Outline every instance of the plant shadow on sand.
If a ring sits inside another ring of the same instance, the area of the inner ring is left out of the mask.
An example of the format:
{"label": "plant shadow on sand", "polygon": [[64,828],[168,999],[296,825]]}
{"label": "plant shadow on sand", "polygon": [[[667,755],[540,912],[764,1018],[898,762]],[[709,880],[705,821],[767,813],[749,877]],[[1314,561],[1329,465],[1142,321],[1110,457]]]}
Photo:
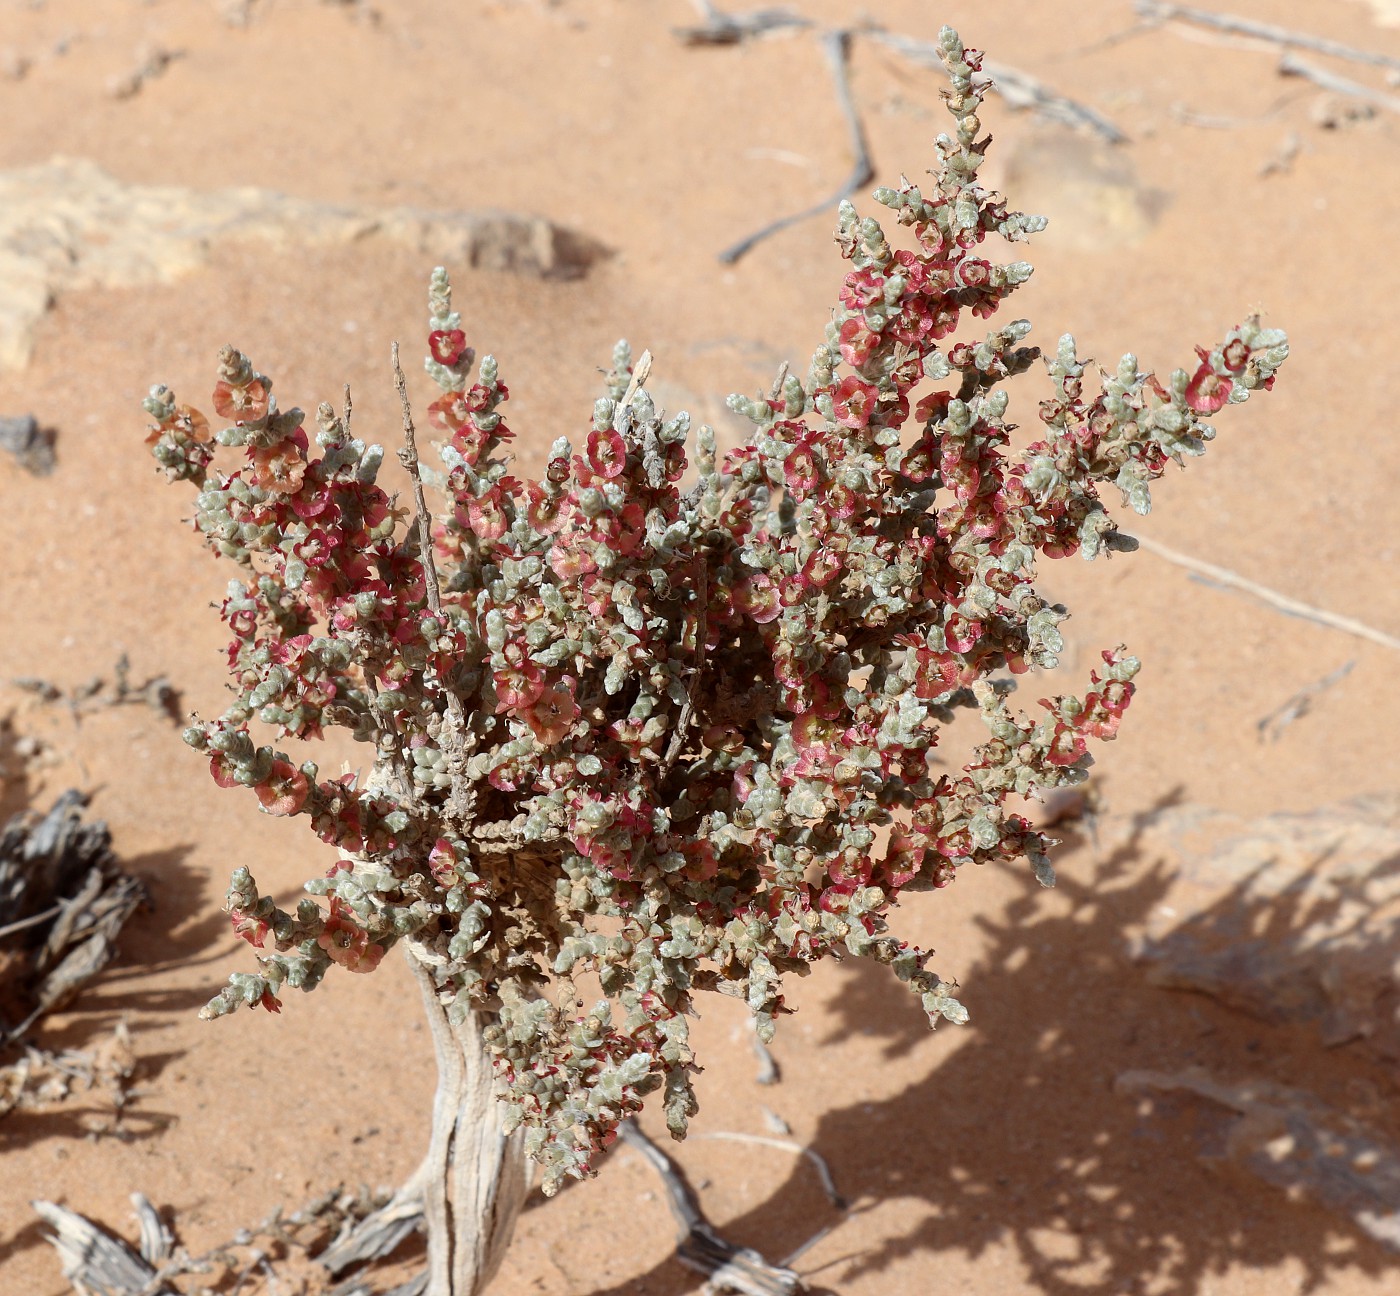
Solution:
{"label": "plant shadow on sand", "polygon": [[[1139,1099],[1115,1092],[1115,1079],[1129,1070],[1201,1068],[1228,1080],[1252,1077],[1313,1087],[1345,1110],[1337,1095],[1397,1091],[1393,1078],[1359,1045],[1324,1050],[1313,1028],[1270,1025],[1233,1011],[1203,995],[1155,988],[1127,953],[1125,935],[1161,905],[1175,873],[1168,861],[1148,861],[1142,838],[1153,817],[1173,808],[1173,795],[1136,819],[1126,842],[1088,867],[1088,843],[1064,829],[1057,903],[1047,905],[1034,881],[993,920],[980,920],[989,944],[965,979],[964,997],[974,1013],[965,1042],[918,1082],[886,1101],[835,1108],[822,1116],[810,1145],[829,1162],[838,1186],[867,1218],[893,1202],[917,1203],[923,1219],[910,1230],[855,1250],[841,1247],[843,1216],[822,1198],[810,1168],[802,1163],[763,1205],[720,1226],[728,1239],[778,1257],[804,1241],[792,1228],[835,1225],[827,1241],[794,1264],[813,1293],[842,1292],[912,1258],[933,1272],[941,1257],[956,1252],[975,1260],[1011,1245],[1033,1289],[1054,1296],[1195,1296],[1213,1276],[1240,1265],[1264,1272],[1291,1262],[1303,1291],[1315,1290],[1341,1268],[1377,1277],[1400,1267],[1396,1254],[1319,1205],[1295,1201],[1224,1160],[1203,1162],[1200,1112],[1161,1104],[1151,1115]],[[833,1035],[874,1034],[890,1058],[906,1054],[927,1034],[926,1022],[882,969],[846,964]],[[679,1296],[696,1282],[674,1260],[594,1295],[617,1296],[643,1289],[655,1296]],[[1275,931],[1290,921],[1286,902],[1232,920]]]}

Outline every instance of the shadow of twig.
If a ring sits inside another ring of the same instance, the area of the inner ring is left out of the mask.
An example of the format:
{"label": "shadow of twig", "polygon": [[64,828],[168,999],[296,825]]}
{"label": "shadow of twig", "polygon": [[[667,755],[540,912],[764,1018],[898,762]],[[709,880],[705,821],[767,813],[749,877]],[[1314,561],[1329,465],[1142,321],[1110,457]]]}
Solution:
{"label": "shadow of twig", "polygon": [[[1037,1291],[1053,1296],[1111,1296],[1148,1291],[1165,1296],[1195,1296],[1211,1278],[1239,1265],[1265,1271],[1289,1262],[1302,1269],[1301,1291],[1315,1290],[1341,1268],[1376,1276],[1396,1270],[1396,1256],[1336,1215],[1295,1201],[1229,1163],[1203,1163],[1193,1124],[1144,1122],[1133,1099],[1114,1091],[1123,1072],[1198,1067],[1211,1074],[1305,1081],[1345,1109],[1348,1095],[1387,1084],[1385,1072],[1361,1049],[1320,1050],[1311,1028],[1246,1019],[1213,998],[1155,988],[1128,952],[1125,933],[1145,925],[1173,886],[1175,871],[1144,848],[1145,831],[1177,801],[1170,795],[1137,821],[1121,846],[1086,869],[1085,851],[1062,860],[1057,902],[1049,905],[1033,881],[994,918],[982,920],[987,951],[964,979],[975,1018],[960,1046],[922,1078],[883,1102],[836,1106],[822,1115],[811,1143],[831,1164],[843,1189],[868,1210],[895,1199],[916,1202],[921,1220],[899,1236],[877,1236],[853,1255],[839,1228],[796,1269],[839,1290],[910,1260],[927,1265],[952,1252],[975,1260],[1011,1243]],[[850,964],[834,1006],[840,1028],[817,1046],[839,1054],[839,1039],[877,1034],[888,1058],[907,1056],[928,1029],[881,969]],[[761,1207],[723,1225],[728,1236],[780,1255],[796,1220],[809,1229],[832,1213],[800,1167]],[[1231,920],[1280,942],[1306,915],[1297,906],[1256,902]],[[594,1296],[622,1296],[639,1283],[655,1296],[688,1291],[684,1274],[669,1263]],[[1248,899],[1238,890],[1219,913]]]}

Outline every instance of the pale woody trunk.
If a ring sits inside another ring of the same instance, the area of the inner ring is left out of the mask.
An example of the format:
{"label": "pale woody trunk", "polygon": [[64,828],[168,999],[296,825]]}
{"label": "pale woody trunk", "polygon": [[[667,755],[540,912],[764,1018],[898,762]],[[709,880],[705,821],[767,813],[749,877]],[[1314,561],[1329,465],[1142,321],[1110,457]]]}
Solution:
{"label": "pale woody trunk", "polygon": [[428,1235],[429,1279],[426,1296],[477,1296],[496,1272],[508,1246],[531,1179],[520,1128],[507,1137],[502,1130],[502,1108],[493,1095],[492,1065],[482,1031],[495,1020],[491,1013],[472,1012],[459,1024],[453,1025],[434,981],[431,953],[409,940],[405,952],[421,990],[434,1045],[438,1070],[429,1151],[412,1184],[421,1190]]}

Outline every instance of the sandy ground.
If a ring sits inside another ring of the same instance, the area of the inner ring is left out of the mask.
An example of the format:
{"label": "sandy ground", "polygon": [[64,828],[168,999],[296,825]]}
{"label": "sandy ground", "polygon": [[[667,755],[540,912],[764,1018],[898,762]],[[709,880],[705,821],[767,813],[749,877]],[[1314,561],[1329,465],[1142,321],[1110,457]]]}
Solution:
{"label": "sandy ground", "polygon": [[[905,993],[873,971],[825,966],[791,992],[797,1011],[779,1035],[780,1086],[764,1088],[733,1005],[709,1006],[699,1027],[704,1111],[679,1154],[712,1220],[773,1258],[834,1227],[796,1263],[814,1291],[840,1293],[1379,1295],[1400,1284],[1400,1257],[1309,1202],[1200,1160],[1189,1125],[1152,1122],[1112,1082],[1125,1069],[1199,1066],[1301,1085],[1400,1139],[1395,1073],[1354,1045],[1322,1051],[1308,1031],[1259,1025],[1208,999],[1151,988],[1125,952],[1165,886],[1162,855],[1137,847],[1133,819],[1165,804],[1200,803],[1248,817],[1394,787],[1400,696],[1396,654],[1196,579],[1149,553],[1045,573],[1044,586],[1075,611],[1066,684],[1085,675],[1100,649],[1124,641],[1148,663],[1121,741],[1102,753],[1099,836],[1071,829],[1058,860],[1063,883],[1053,894],[1012,872],[966,877],[947,892],[914,898],[900,928],[961,983],[973,1024],[930,1033]],[[382,0],[367,7],[298,0],[0,0],[0,170],[60,156],[92,160],[124,184],[263,188],[331,203],[534,212],[609,248],[581,278],[560,282],[454,268],[471,340],[496,354],[511,391],[524,466],[583,427],[615,337],[625,335],[657,356],[652,390],[737,435],[721,404],[727,391],[766,387],[779,361],[803,363],[817,341],[842,268],[816,218],[769,239],[733,268],[714,254],[755,227],[831,193],[851,166],[845,127],[813,32],[789,32],[737,46],[688,49],[671,34],[690,6],[653,0]],[[1128,348],[1160,372],[1253,311],[1289,331],[1294,351],[1275,394],[1224,414],[1210,455],[1156,490],[1159,510],[1133,530],[1285,593],[1399,634],[1400,155],[1393,95],[1382,70],[1299,52],[1392,98],[1374,116],[1348,121],[1356,102],[1280,72],[1273,47],[1179,24],[1136,30],[1129,0],[1074,5],[892,0],[870,14],[892,31],[929,39],[943,20],[996,59],[1080,99],[1127,133],[1113,148],[992,99],[994,177],[1016,206],[1051,216],[1032,283],[1016,297],[1044,346],[1068,329],[1109,365]],[[125,1020],[139,1056],[137,1095],[115,1134],[99,1102],[15,1114],[0,1124],[0,1292],[58,1296],[68,1290],[27,1202],[58,1200],[130,1233],[129,1193],[159,1204],[196,1251],[337,1183],[393,1183],[417,1161],[432,1084],[430,1055],[404,968],[335,978],[275,1019],[245,1014],[210,1026],[194,1016],[229,970],[252,965],[218,912],[230,868],[248,864],[283,899],[318,868],[320,846],[219,790],[167,719],[141,708],[68,712],[0,691],[0,707],[50,753],[10,792],[46,803],[62,786],[91,789],[117,850],[156,898],[125,933],[121,958],[40,1040],[67,1047]],[[197,711],[221,706],[221,629],[209,605],[230,575],[189,535],[186,495],[165,487],[141,446],[147,385],[161,380],[204,402],[215,354],[232,339],[274,376],[285,403],[355,394],[359,430],[393,436],[390,340],[419,345],[430,253],[371,238],[351,247],[217,242],[205,264],[167,283],[59,290],[25,367],[0,373],[0,414],[32,411],[57,434],[58,468],[35,479],[0,462],[0,676],[43,676],[66,688],[128,656],[137,679],[164,672]],[[677,1295],[698,1281],[670,1259],[672,1226],[652,1175],[631,1151],[612,1155],[597,1180],[535,1204],[523,1218],[497,1293]],[[946,121],[937,77],[867,40],[855,41],[850,71],[879,176],[918,175]],[[1232,10],[1400,59],[1386,4],[1236,0]],[[708,1136],[771,1133],[764,1105],[791,1125],[793,1139],[819,1150],[854,1209],[832,1208],[807,1165],[787,1152]],[[1351,661],[1355,667],[1273,742],[1256,723],[1293,694]],[[157,48],[175,56],[132,95],[110,89]],[[838,0],[806,0],[817,27],[852,19]]]}

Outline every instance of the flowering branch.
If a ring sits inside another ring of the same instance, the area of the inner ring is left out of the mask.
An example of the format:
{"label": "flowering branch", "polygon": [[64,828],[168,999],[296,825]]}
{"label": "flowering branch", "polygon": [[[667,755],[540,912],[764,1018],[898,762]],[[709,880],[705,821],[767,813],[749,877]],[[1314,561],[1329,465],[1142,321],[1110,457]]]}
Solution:
{"label": "flowering branch", "polygon": [[[433,554],[432,517],[427,504],[422,482],[415,431],[405,377],[399,359],[398,342],[392,343],[392,364],[402,412],[405,447],[398,454],[411,479],[416,509],[415,523],[428,610],[437,618],[442,618],[442,600]],[[448,721],[441,734],[448,759],[454,793],[453,806],[458,822],[464,824],[469,821],[475,803],[461,777],[465,737],[468,732],[460,696],[450,684],[445,684],[444,691]]]}

